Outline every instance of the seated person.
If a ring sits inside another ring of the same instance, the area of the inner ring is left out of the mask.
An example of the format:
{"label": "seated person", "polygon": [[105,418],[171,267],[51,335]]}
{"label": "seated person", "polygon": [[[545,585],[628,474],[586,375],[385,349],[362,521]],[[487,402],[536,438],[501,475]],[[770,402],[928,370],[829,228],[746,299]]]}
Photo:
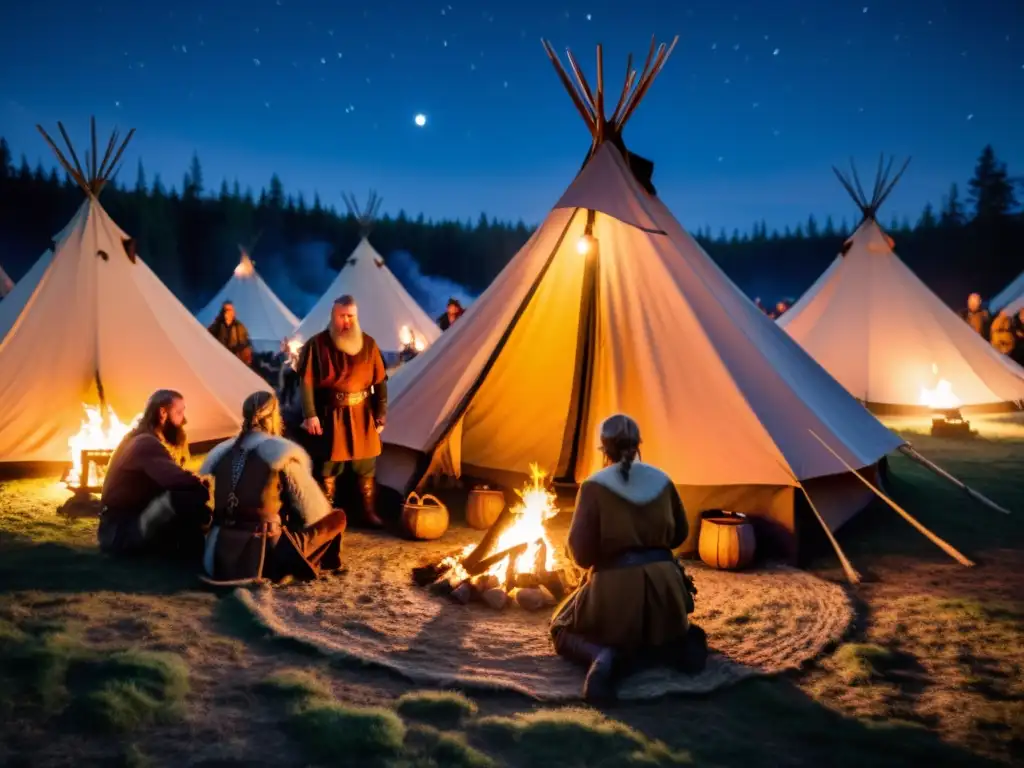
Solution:
{"label": "seated person", "polygon": [[299,445],[281,436],[283,425],[279,403],[275,395],[267,392],[257,392],[247,397],[242,407],[243,422],[240,434],[218,445],[209,453],[199,473],[212,479],[214,504],[213,526],[207,538],[203,568],[209,577],[218,581],[315,579],[322,569],[335,570],[341,567],[342,537],[346,527],[346,514],[341,510],[334,510],[312,475],[312,459]]}
{"label": "seated person", "polygon": [[654,467],[634,462],[639,455],[640,435],[636,421],[620,413],[603,421],[600,436],[606,467],[585,480],[580,486],[567,544],[574,561],[583,569],[590,569],[580,588],[556,610],[550,629],[556,653],[589,667],[583,693],[587,701],[606,701],[615,698],[615,681],[626,665],[642,658],[667,663],[689,673],[702,670],[707,656],[706,636],[698,626],[689,626],[688,615],[693,610],[692,585],[673,553],[687,538],[688,525],[682,503],[670,477]]}
{"label": "seated person", "polygon": [[179,392],[160,389],[149,398],[139,424],[124,438],[111,457],[101,495],[101,509],[98,537],[101,549],[110,554],[177,554],[198,558],[202,550],[203,535],[210,522],[209,491],[199,477],[183,468],[188,455],[184,398]]}

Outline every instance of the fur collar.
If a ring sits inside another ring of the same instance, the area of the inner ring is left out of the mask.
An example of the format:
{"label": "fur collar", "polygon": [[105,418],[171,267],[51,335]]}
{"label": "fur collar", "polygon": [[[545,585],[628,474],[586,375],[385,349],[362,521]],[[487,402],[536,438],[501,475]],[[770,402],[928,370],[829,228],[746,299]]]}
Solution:
{"label": "fur collar", "polygon": [[[289,461],[297,461],[308,471],[312,472],[312,462],[308,453],[298,444],[283,437],[275,436],[260,432],[251,432],[243,438],[242,448],[253,452],[275,470],[279,470]],[[218,444],[207,455],[198,474],[211,475],[218,464],[232,449],[239,440],[235,437]]]}
{"label": "fur collar", "polygon": [[649,503],[659,496],[671,482],[671,478],[659,469],[641,462],[636,462],[631,466],[628,482],[623,479],[619,465],[614,464],[591,475],[585,482],[598,484],[607,489],[626,501],[641,506]]}

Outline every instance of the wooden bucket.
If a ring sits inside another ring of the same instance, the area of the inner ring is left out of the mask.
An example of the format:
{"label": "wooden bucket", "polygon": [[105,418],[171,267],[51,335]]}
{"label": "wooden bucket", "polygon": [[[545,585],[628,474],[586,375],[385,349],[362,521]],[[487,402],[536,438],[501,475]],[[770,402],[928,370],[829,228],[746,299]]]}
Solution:
{"label": "wooden bucket", "polygon": [[749,566],[755,556],[756,544],[754,527],[746,517],[722,514],[704,518],[700,522],[698,549],[701,560],[706,564],[716,569],[739,570]]}
{"label": "wooden bucket", "polygon": [[420,540],[434,540],[440,538],[447,530],[449,523],[449,512],[443,503],[431,494],[420,495],[413,491],[407,498],[403,507],[401,519],[403,528],[410,537]]}
{"label": "wooden bucket", "polygon": [[466,510],[466,521],[469,526],[478,530],[487,530],[493,525],[505,506],[504,492],[485,486],[481,486],[470,491],[468,498]]}

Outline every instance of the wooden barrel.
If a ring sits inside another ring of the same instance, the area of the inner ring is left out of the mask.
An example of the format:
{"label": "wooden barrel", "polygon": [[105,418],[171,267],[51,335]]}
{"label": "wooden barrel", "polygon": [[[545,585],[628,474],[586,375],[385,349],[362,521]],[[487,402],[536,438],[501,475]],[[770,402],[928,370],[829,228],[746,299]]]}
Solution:
{"label": "wooden barrel", "polygon": [[698,547],[698,551],[702,561],[713,568],[729,570],[738,570],[747,567],[753,560],[756,545],[754,527],[746,517],[722,515],[701,519]]}
{"label": "wooden barrel", "polygon": [[505,504],[504,493],[499,490],[491,489],[487,486],[481,486],[471,490],[468,497],[466,512],[466,521],[470,527],[480,530],[487,530],[493,525],[504,508]]}
{"label": "wooden barrel", "polygon": [[401,518],[403,528],[410,537],[420,540],[432,540],[440,538],[447,530],[449,523],[449,514],[446,506],[434,496],[429,494],[419,495],[414,492],[409,494],[404,505]]}

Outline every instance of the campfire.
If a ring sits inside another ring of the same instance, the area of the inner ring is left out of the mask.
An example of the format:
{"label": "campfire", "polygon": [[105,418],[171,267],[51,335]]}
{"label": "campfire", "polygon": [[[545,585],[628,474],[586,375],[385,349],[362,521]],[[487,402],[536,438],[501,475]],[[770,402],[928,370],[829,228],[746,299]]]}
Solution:
{"label": "campfire", "polygon": [[[944,379],[939,379],[933,388],[921,387],[920,404],[936,411],[946,411],[959,408],[961,404],[961,400],[954,393],[950,382]],[[938,366],[933,363],[932,372],[934,377],[938,379]]]}
{"label": "campfire", "polygon": [[412,329],[407,325],[403,325],[399,331],[399,340],[402,347],[401,354],[403,358],[410,359],[426,349],[426,341],[421,337],[416,335]]}
{"label": "campfire", "polygon": [[99,492],[102,488],[106,465],[113,452],[121,441],[141,418],[141,414],[137,415],[130,424],[124,424],[108,404],[103,412],[103,406],[91,406],[83,404],[85,416],[77,433],[68,439],[71,464],[62,481],[69,490],[81,493]]}
{"label": "campfire", "polygon": [[545,523],[558,513],[554,496],[544,485],[546,473],[531,464],[531,478],[522,491],[517,491],[521,501],[514,506],[504,510],[478,544],[471,544],[437,562],[414,569],[413,576],[416,583],[464,604],[476,599],[499,611],[511,601],[528,610],[536,610],[552,606],[575,588],[577,581],[574,568],[570,565],[559,567],[554,547],[547,535]]}

